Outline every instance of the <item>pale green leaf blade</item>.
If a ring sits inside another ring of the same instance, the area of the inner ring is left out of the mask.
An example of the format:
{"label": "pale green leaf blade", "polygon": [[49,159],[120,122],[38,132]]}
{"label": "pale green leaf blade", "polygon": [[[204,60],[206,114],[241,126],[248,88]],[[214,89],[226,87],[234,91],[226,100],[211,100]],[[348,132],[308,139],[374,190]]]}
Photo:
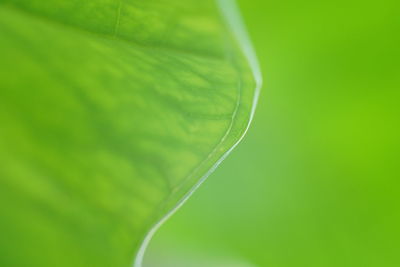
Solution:
{"label": "pale green leaf blade", "polygon": [[[9,0],[0,2],[0,50],[2,54],[0,89],[0,177],[1,219],[0,264],[6,266],[130,266],[151,229],[183,201],[209,172],[243,136],[253,113],[258,84],[245,47],[234,19],[223,15],[216,1],[118,1],[114,0],[76,1]],[[222,8],[226,14],[230,14],[227,1]]]}

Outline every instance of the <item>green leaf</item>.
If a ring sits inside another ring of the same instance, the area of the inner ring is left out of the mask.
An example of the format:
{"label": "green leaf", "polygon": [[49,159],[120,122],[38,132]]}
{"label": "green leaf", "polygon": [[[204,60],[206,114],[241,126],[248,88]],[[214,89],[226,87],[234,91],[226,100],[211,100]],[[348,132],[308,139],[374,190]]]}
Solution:
{"label": "green leaf", "polygon": [[138,1],[130,0],[0,0],[0,45],[1,57],[0,74],[0,209],[1,215],[0,266],[123,266],[140,265],[143,250],[155,229],[183,202],[238,142],[245,132],[253,114],[259,83],[255,61],[231,1],[159,0]]}

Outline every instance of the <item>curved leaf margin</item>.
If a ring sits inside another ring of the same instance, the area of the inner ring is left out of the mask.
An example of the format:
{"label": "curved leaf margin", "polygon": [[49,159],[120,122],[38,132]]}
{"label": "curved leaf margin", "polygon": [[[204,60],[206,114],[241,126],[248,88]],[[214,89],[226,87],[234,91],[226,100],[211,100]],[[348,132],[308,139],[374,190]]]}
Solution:
{"label": "curved leaf margin", "polygon": [[[240,48],[243,55],[247,61],[248,66],[252,72],[255,85],[252,105],[246,127],[238,139],[212,166],[191,188],[176,204],[149,229],[141,244],[137,253],[134,258],[133,267],[141,267],[142,265],[146,250],[151,240],[156,232],[191,196],[225,159],[242,140],[247,132],[253,119],[263,82],[260,67],[253,47],[249,38],[244,24],[242,20],[238,6],[235,0],[216,0],[218,4],[221,15],[224,17],[227,27],[231,32]],[[229,133],[232,127],[233,122],[224,136],[216,147],[205,160],[193,172],[190,176],[193,176],[200,169],[201,165],[208,161],[218,148],[218,146],[222,143]],[[237,113],[237,108],[232,116],[232,122],[235,118]]]}

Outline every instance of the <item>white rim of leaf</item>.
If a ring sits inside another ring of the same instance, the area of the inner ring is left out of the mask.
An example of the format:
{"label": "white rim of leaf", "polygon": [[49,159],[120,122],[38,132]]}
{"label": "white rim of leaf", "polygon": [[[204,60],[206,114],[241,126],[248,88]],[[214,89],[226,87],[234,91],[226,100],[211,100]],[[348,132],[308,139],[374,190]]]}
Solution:
{"label": "white rim of leaf", "polygon": [[262,85],[262,76],[256,55],[241,17],[237,4],[235,0],[216,0],[218,4],[221,13],[225,19],[226,23],[239,45],[246,59],[253,74],[256,86],[255,89],[252,106],[248,123],[242,135],[232,147],[224,153],[221,157],[199,180],[171,210],[166,214],[156,223],[151,228],[146,235],[139,248],[134,260],[133,267],[142,267],[143,259],[147,248],[156,231],[181,207],[207,178],[232,151],[241,141],[247,132],[253,119],[259,96]]}

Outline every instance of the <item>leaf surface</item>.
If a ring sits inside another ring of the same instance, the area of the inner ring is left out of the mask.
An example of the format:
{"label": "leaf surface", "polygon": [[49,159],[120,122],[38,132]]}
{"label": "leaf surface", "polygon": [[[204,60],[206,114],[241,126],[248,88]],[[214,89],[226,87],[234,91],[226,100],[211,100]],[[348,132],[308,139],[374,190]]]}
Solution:
{"label": "leaf surface", "polygon": [[257,93],[257,81],[246,51],[248,47],[235,18],[230,15],[229,2],[182,0],[165,1],[161,0],[138,1],[98,0],[69,1],[55,0],[0,0],[0,49],[1,53],[0,78],[0,210],[1,214],[0,265],[6,266],[131,266],[134,261],[140,266],[141,251],[155,227],[173,210],[178,207],[242,137],[251,118]]}

